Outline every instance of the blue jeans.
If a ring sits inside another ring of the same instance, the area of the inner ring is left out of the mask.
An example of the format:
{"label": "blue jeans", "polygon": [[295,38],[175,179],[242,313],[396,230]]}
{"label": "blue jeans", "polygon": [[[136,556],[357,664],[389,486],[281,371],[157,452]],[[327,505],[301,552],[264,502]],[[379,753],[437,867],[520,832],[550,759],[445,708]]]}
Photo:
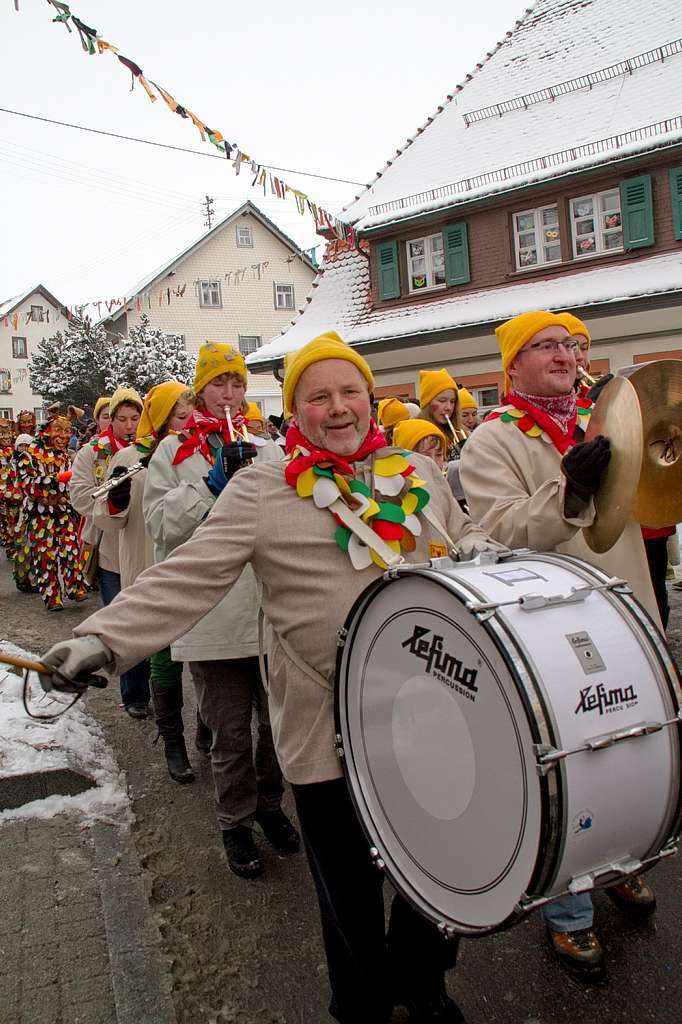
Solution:
{"label": "blue jeans", "polygon": [[[120,688],[123,705],[147,705],[150,699],[149,680],[150,669],[148,660],[144,660],[120,676]],[[119,574],[99,567],[98,574],[98,582],[103,606],[108,606],[121,591]]]}
{"label": "blue jeans", "polygon": [[541,909],[541,915],[546,925],[553,931],[570,932],[591,928],[593,924],[593,907],[591,894],[587,892],[563,897],[548,904]]}

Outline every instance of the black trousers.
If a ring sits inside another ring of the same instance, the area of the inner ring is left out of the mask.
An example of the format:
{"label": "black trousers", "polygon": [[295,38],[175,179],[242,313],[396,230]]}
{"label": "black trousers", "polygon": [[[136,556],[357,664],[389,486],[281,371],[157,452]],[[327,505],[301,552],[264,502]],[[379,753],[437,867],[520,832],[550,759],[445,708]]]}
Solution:
{"label": "black trousers", "polygon": [[306,852],[318,895],[324,942],[333,997],[330,1011],[343,1024],[386,1024],[401,992],[408,991],[416,993],[427,990],[442,978],[445,970],[455,966],[459,939],[445,940],[434,925],[419,914],[398,894],[394,895],[387,934],[385,925],[382,873],[375,868],[369,856],[369,844],[357,819],[344,779],[314,784],[292,786]]}
{"label": "black trousers", "polygon": [[653,588],[664,630],[667,628],[670,611],[666,583],[666,577],[668,561],[667,546],[667,537],[644,539],[645,547]]}

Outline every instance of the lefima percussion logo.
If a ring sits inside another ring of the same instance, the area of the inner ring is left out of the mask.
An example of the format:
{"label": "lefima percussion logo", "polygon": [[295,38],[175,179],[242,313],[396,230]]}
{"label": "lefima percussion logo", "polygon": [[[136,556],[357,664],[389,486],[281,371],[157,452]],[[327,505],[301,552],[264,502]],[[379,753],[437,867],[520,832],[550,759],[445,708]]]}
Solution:
{"label": "lefima percussion logo", "polygon": [[632,707],[638,703],[638,698],[633,685],[608,689],[601,683],[596,686],[588,686],[580,690],[580,699],[574,713],[587,713],[598,710],[599,716],[621,710],[625,707]]}
{"label": "lefima percussion logo", "polygon": [[478,691],[476,684],[478,669],[465,667],[461,659],[443,649],[444,637],[433,633],[429,642],[427,636],[432,630],[415,624],[412,636],[401,644],[402,648],[406,648],[418,658],[426,662],[426,671],[441,682],[472,700],[475,700],[475,695]]}

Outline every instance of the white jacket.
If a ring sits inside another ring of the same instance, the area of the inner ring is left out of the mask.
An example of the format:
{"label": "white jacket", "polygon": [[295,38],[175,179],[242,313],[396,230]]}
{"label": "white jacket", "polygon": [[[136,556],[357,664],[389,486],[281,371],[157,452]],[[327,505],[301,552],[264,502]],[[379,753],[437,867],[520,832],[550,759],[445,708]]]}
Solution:
{"label": "white jacket", "polygon": [[[169,436],[161,442],[148,465],[144,490],[143,503],[145,523],[154,543],[154,562],[163,561],[173,550],[189,539],[202,524],[217,500],[204,482],[211,466],[198,451],[175,467],[173,459],[181,442],[177,436]],[[228,595],[186,634],[172,644],[171,657],[177,661],[209,661],[257,656],[259,652],[257,625],[259,602],[255,578],[251,566],[246,565],[239,579]],[[257,462],[281,461],[284,457],[282,450],[269,440],[258,448]],[[249,467],[244,467],[239,473],[249,473]]]}

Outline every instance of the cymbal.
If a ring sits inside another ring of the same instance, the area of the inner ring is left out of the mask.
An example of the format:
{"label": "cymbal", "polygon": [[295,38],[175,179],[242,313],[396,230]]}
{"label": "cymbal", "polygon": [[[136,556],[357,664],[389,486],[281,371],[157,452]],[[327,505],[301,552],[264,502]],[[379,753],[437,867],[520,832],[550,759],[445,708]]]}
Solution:
{"label": "cymbal", "polygon": [[641,410],[643,426],[643,458],[639,486],[633,507],[633,516],[642,525],[654,528],[670,526],[682,521],[682,360],[666,359],[645,364],[630,375],[629,380],[636,392]]}
{"label": "cymbal", "polygon": [[608,551],[617,541],[629,520],[639,481],[642,458],[642,418],[636,392],[630,381],[616,376],[602,391],[594,408],[586,433],[586,442],[601,434],[610,441],[611,457],[594,498],[596,516],[592,525],[583,529],[586,543],[596,554]]}

